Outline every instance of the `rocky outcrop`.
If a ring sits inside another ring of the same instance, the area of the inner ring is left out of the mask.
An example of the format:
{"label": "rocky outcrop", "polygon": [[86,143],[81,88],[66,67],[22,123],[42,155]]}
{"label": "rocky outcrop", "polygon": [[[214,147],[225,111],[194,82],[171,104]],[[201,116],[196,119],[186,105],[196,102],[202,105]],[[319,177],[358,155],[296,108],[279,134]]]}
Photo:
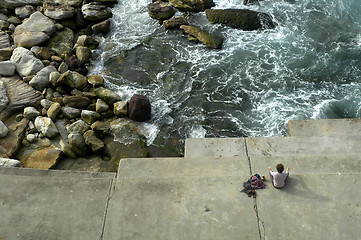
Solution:
{"label": "rocky outcrop", "polygon": [[201,12],[205,10],[215,6],[215,3],[212,1],[214,0],[169,0],[170,5],[180,10],[180,11],[197,12]]}
{"label": "rocky outcrop", "polygon": [[25,118],[18,122],[13,118],[9,118],[4,122],[8,129],[8,133],[6,137],[2,138],[0,138],[0,157],[4,157],[9,158],[15,157],[16,154],[21,147],[21,143],[25,133],[26,128],[28,124],[28,120],[26,119]]}
{"label": "rocky outcrop", "polygon": [[212,9],[208,9],[205,12],[207,18],[210,23],[215,24],[219,24],[217,23],[223,24],[229,27],[242,29],[243,30],[249,31],[263,29],[271,29],[276,27],[270,15],[265,13],[254,11],[246,9],[218,9],[214,10]]}
{"label": "rocky outcrop", "polygon": [[154,19],[161,20],[165,20],[171,18],[175,13],[175,9],[174,11],[173,7],[166,3],[161,1],[156,1],[158,2],[150,3],[147,6],[147,10],[150,17]]}
{"label": "rocky outcrop", "polygon": [[194,37],[201,42],[209,47],[217,49],[221,48],[223,43],[223,39],[219,37],[202,31],[198,28],[194,26],[190,25],[182,25],[180,28],[186,33]]}
{"label": "rocky outcrop", "polygon": [[128,111],[130,119],[141,122],[147,121],[151,119],[151,107],[149,99],[145,96],[137,94],[134,94],[130,100],[129,103],[129,109]]}

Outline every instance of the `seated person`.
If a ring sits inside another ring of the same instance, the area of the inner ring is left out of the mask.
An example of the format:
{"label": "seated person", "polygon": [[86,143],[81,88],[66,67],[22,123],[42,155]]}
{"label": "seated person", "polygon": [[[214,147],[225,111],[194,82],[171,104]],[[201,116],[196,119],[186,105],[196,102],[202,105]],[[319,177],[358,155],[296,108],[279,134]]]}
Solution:
{"label": "seated person", "polygon": [[276,168],[277,170],[277,172],[273,172],[271,169],[271,167],[268,167],[271,180],[274,187],[280,189],[284,187],[285,186],[285,182],[289,174],[289,169],[287,166],[285,174],[284,172],[283,174],[284,167],[283,164],[277,164]]}

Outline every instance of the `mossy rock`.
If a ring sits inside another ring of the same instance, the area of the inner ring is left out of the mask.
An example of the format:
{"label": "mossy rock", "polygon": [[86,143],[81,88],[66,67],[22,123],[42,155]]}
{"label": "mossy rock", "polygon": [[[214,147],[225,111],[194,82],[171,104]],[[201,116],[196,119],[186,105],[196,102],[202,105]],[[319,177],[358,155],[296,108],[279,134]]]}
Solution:
{"label": "mossy rock", "polygon": [[69,28],[64,28],[63,30],[59,31],[56,32],[51,38],[45,46],[51,49],[52,49],[56,52],[58,56],[60,56],[64,58],[66,55],[72,51],[74,44],[73,42],[74,38],[74,31]]}
{"label": "mossy rock", "polygon": [[219,49],[221,48],[223,43],[223,39],[219,37],[212,34],[207,33],[202,31],[198,28],[194,26],[190,25],[182,25],[180,28],[185,32],[190,35],[194,37],[207,46],[212,48]]}
{"label": "mossy rock", "polygon": [[170,5],[171,5],[181,11],[192,12],[201,12],[214,6],[215,6],[215,3],[212,1],[214,0],[169,0]]}

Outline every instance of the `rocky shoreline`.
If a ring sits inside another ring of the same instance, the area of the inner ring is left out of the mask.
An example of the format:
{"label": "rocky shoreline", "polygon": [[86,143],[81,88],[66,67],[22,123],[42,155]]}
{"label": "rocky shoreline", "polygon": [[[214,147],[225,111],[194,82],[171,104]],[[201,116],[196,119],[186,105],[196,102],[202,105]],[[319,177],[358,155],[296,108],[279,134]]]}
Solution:
{"label": "rocky shoreline", "polygon": [[[152,156],[151,151],[157,157],[157,151],[167,154],[160,148],[146,146],[145,138],[136,130],[135,121],[148,121],[151,117],[151,106],[148,97],[135,94],[129,102],[122,100],[116,92],[106,88],[103,77],[96,75],[88,75],[87,67],[92,57],[92,51],[98,47],[97,37],[106,34],[110,29],[111,8],[118,0],[4,0],[0,0],[0,166],[20,166],[28,168],[48,169],[52,168],[91,171],[116,171],[121,158]],[[133,139],[131,143],[122,143],[119,138],[128,138],[129,136]],[[169,155],[178,155],[182,154],[176,151],[170,151]]]}

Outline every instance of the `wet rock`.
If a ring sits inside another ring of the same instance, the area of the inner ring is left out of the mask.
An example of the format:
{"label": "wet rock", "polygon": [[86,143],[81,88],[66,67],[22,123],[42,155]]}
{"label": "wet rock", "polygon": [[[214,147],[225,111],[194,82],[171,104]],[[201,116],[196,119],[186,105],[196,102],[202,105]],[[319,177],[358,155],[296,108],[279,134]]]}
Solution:
{"label": "wet rock", "polygon": [[38,116],[35,120],[35,126],[38,131],[43,134],[43,136],[51,138],[56,136],[59,132],[51,118]]}
{"label": "wet rock", "polygon": [[219,37],[202,31],[196,27],[195,26],[187,25],[182,25],[180,28],[185,32],[191,35],[201,42],[209,47],[217,49],[219,49],[221,48],[223,43],[223,39]]}
{"label": "wet rock", "polygon": [[147,10],[150,17],[154,19],[161,20],[165,20],[171,18],[175,13],[175,9],[174,11],[173,7],[166,3],[161,1],[156,1],[158,2],[150,3],[147,6]]}
{"label": "wet rock", "polygon": [[9,48],[11,46],[10,41],[9,35],[6,33],[2,31],[0,31],[0,49],[7,48]]}
{"label": "wet rock", "polygon": [[0,158],[0,167],[19,167],[21,166],[21,162],[19,160],[6,158]]}
{"label": "wet rock", "polygon": [[108,104],[111,105],[115,102],[121,100],[120,96],[116,93],[108,89],[101,87],[100,87],[96,89],[95,92],[98,96]]}
{"label": "wet rock", "polygon": [[81,10],[83,14],[85,20],[92,21],[102,21],[104,20],[112,17],[112,13],[110,9],[106,6],[93,2],[92,3],[86,4],[82,6]]}
{"label": "wet rock", "polygon": [[79,120],[71,124],[67,127],[67,130],[68,134],[75,133],[84,134],[86,131],[91,129],[89,125],[85,122],[83,120]]}
{"label": "wet rock", "polygon": [[113,108],[114,106],[114,114],[120,117],[126,117],[128,112],[128,102],[124,101],[117,101],[119,102],[115,102]]}
{"label": "wet rock", "polygon": [[29,86],[30,85],[35,89],[42,91],[47,87],[50,85],[49,77],[50,73],[55,72],[57,72],[56,68],[53,66],[47,66],[38,72],[34,78],[29,82]]}
{"label": "wet rock", "polygon": [[108,104],[107,105],[105,101],[101,99],[97,99],[96,106],[96,112],[101,113],[106,112],[110,108]]}
{"label": "wet rock", "polygon": [[74,56],[70,56],[72,57],[67,58],[65,62],[68,66],[71,71],[75,71],[83,75],[87,75],[88,73],[88,71],[84,63],[82,62]]}
{"label": "wet rock", "polygon": [[83,136],[84,135],[82,135],[78,133],[71,133],[68,135],[69,145],[72,151],[81,156],[85,156],[88,155],[87,146],[87,145]]}
{"label": "wet rock", "polygon": [[97,136],[102,137],[103,137],[109,134],[110,127],[108,122],[96,121],[91,125],[91,129],[95,132]]}
{"label": "wet rock", "polygon": [[2,61],[4,62],[0,62],[0,76],[13,76],[15,73],[15,64],[10,61]]}
{"label": "wet rock", "polygon": [[74,85],[77,89],[82,90],[88,85],[88,81],[86,77],[81,74],[77,72],[72,72],[73,79],[74,81]]}
{"label": "wet rock", "polygon": [[97,120],[101,119],[101,118],[100,114],[94,111],[86,110],[82,110],[81,115],[82,120],[88,124],[90,125],[97,121]]}
{"label": "wet rock", "polygon": [[73,17],[75,13],[75,9],[72,7],[68,5],[65,5],[48,2],[44,2],[43,7],[44,11],[44,15],[48,16],[50,18],[57,20],[61,20],[68,19]]}
{"label": "wet rock", "polygon": [[198,12],[201,12],[205,10],[215,6],[215,3],[212,1],[214,0],[169,0],[170,5],[171,5],[181,11]]}
{"label": "wet rock", "polygon": [[99,42],[93,37],[85,35],[81,35],[81,37],[80,35],[77,41],[77,45],[78,44],[82,46],[86,47],[92,50],[97,48],[99,46]]}
{"label": "wet rock", "polygon": [[109,32],[110,28],[110,20],[107,19],[107,20],[101,22],[93,25],[92,28],[93,33],[96,34],[105,34]]}
{"label": "wet rock", "polygon": [[7,91],[5,85],[1,79],[0,80],[0,113],[6,108],[9,103],[9,100],[7,95]]}
{"label": "wet rock", "polygon": [[76,48],[76,56],[80,61],[84,63],[88,63],[92,57],[92,53],[90,49],[86,47],[80,46]]}
{"label": "wet rock", "polygon": [[62,106],[61,111],[64,116],[65,117],[69,119],[74,119],[80,117],[81,113],[81,111],[82,110],[71,107],[63,107]]}
{"label": "wet rock", "polygon": [[93,152],[98,152],[104,149],[104,143],[98,138],[93,130],[88,130],[88,131],[84,133],[85,143],[91,148]]}
{"label": "wet rock", "polygon": [[32,52],[23,47],[19,47],[14,50],[12,55],[10,59],[15,65],[16,66],[16,70],[19,74],[21,77],[35,75],[37,72],[44,68],[44,66],[42,62],[34,56]]}
{"label": "wet rock", "polygon": [[92,85],[92,86],[96,88],[99,87],[103,87],[104,85],[104,78],[98,75],[89,75],[88,78],[88,83]]}
{"label": "wet rock", "polygon": [[65,96],[63,99],[65,106],[70,107],[81,109],[87,107],[90,103],[90,99],[86,98],[87,97],[73,96]]}
{"label": "wet rock", "polygon": [[47,116],[53,120],[55,120],[62,107],[61,106],[59,103],[55,103],[53,104],[52,104],[50,108],[49,108],[47,112]]}
{"label": "wet rock", "polygon": [[256,30],[261,29],[271,29],[276,27],[270,15],[265,13],[250,10],[246,9],[223,9],[225,10],[219,9],[214,10],[212,9],[208,9],[204,12],[206,12],[206,16],[209,22],[215,24],[219,23],[233,28],[237,28],[248,31]]}
{"label": "wet rock", "polygon": [[26,107],[25,109],[24,107],[24,111],[23,114],[26,119],[30,120],[34,119],[40,115],[40,112],[36,109],[33,107]]}
{"label": "wet rock", "polygon": [[259,0],[244,0],[243,3],[243,5],[259,5]]}
{"label": "wet rock", "polygon": [[2,121],[0,119],[0,138],[2,138],[6,137],[9,131],[8,129]]}
{"label": "wet rock", "polygon": [[167,29],[179,29],[181,25],[190,25],[184,16],[176,16],[172,18],[173,19],[163,21],[163,26]]}
{"label": "wet rock", "polygon": [[73,151],[68,143],[63,141],[62,139],[60,142],[62,152],[68,157],[73,158],[73,159],[77,158],[77,154]]}
{"label": "wet rock", "polygon": [[27,5],[23,6],[15,8],[15,12],[16,16],[17,16],[21,19],[23,19],[27,18],[36,11],[34,7],[30,5]]}
{"label": "wet rock", "polygon": [[[69,28],[65,27],[63,30],[59,31],[56,32],[51,38],[45,46],[52,49],[56,52],[58,56],[64,57],[68,55],[72,52],[73,45],[74,45],[73,41],[74,37],[74,31]],[[67,65],[69,66],[68,62]]]}
{"label": "wet rock", "polygon": [[26,140],[30,143],[34,143],[38,141],[38,134],[29,134],[26,136]]}
{"label": "wet rock", "polygon": [[2,0],[1,3],[5,8],[14,9],[17,7],[28,5],[40,5],[42,4],[42,0]]}
{"label": "wet rock", "polygon": [[134,94],[130,100],[129,103],[129,115],[130,119],[141,122],[143,122],[151,119],[151,107],[149,99],[145,96],[137,94]]}

